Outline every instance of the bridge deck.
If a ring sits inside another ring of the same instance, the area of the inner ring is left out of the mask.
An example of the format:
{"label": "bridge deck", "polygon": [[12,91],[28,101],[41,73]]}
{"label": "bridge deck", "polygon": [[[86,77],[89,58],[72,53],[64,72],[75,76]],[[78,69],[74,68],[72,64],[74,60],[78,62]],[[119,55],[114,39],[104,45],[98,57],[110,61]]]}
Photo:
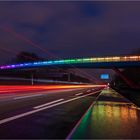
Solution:
{"label": "bridge deck", "polygon": [[15,64],[0,66],[0,69],[3,70],[10,69],[23,68],[46,67],[62,67],[71,68],[75,67],[84,68],[109,68],[116,67],[120,68],[127,67],[132,67],[136,66],[136,67],[140,66],[140,56],[117,56],[113,57],[106,57],[88,58],[80,58],[70,59],[56,60],[52,60],[35,62]]}

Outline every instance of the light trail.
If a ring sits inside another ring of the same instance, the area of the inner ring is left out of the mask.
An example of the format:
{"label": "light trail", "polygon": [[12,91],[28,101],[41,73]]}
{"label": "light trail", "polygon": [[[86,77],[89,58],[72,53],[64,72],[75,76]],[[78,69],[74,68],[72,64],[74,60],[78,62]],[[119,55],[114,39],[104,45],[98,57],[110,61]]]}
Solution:
{"label": "light trail", "polygon": [[[10,29],[9,28],[0,26],[0,28],[4,31],[9,32],[7,33],[11,33],[18,38],[24,41],[29,44],[33,47],[37,48],[46,53],[50,56],[54,56],[52,57],[60,59],[62,58],[58,57],[52,53],[43,48],[29,39],[18,33],[17,33]],[[84,74],[86,76],[91,79],[91,78],[97,81],[101,81],[100,83],[103,83],[101,80],[99,80],[93,76],[84,71],[79,69],[80,68],[77,68],[73,65],[71,64],[72,67],[76,69],[75,70],[79,72]],[[57,68],[59,68],[58,65]]]}
{"label": "light trail", "polygon": [[45,85],[41,86],[43,85],[31,86],[27,86],[21,85],[23,86],[18,86],[12,85],[14,86],[10,86],[4,85],[6,86],[0,86],[0,92],[1,96],[3,94],[21,93],[28,92],[33,92],[46,91],[51,90],[66,89],[74,89],[83,88],[87,88],[100,87],[98,88],[106,87],[106,85],[51,85],[43,86]]}
{"label": "light trail", "polygon": [[11,29],[6,27],[2,27],[2,25],[0,28],[4,31],[12,34],[16,37],[25,42],[29,44],[33,47],[37,48],[44,52],[50,56],[53,56],[53,58],[59,58],[57,57],[51,53],[49,52],[45,49],[44,49],[38,45],[34,43],[34,42],[29,39],[28,39],[22,35],[18,33],[17,33]]}

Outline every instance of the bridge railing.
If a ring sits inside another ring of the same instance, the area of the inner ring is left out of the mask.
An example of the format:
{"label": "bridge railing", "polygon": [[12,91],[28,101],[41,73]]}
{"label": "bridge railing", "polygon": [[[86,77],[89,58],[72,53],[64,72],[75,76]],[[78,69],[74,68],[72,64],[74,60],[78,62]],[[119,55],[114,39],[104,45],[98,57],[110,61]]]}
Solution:
{"label": "bridge railing", "polygon": [[71,65],[81,63],[91,63],[106,62],[136,62],[136,61],[140,62],[140,56],[115,56],[111,57],[104,57],[88,58],[77,58],[71,59],[55,60],[47,61],[31,62],[27,63],[15,64],[0,66],[1,71],[3,69],[11,69],[18,68],[31,67],[42,66],[57,65],[66,65],[64,64]]}
{"label": "bridge railing", "polygon": [[89,61],[90,62],[121,62],[134,61],[140,61],[140,56],[125,56],[123,57],[119,56],[121,57],[117,56],[115,57],[105,57],[91,58],[83,58],[83,62]]}

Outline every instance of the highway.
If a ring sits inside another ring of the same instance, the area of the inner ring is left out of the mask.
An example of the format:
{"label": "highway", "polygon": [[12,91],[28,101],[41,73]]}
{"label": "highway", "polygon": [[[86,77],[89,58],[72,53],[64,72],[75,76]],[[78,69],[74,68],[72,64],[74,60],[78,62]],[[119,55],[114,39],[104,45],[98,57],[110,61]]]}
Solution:
{"label": "highway", "polygon": [[71,131],[92,103],[97,100],[99,96],[105,85],[60,85],[58,86],[1,86],[0,91],[0,138],[6,139],[25,138],[31,139],[32,138],[42,138],[46,139],[50,138],[51,139],[55,138],[59,139],[60,138],[65,139]]}

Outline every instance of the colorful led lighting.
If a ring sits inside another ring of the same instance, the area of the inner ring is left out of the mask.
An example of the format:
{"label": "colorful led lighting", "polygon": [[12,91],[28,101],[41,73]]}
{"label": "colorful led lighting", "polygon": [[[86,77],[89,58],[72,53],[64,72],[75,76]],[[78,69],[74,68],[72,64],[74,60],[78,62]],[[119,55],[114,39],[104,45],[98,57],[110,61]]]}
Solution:
{"label": "colorful led lighting", "polygon": [[42,61],[29,63],[13,64],[9,65],[1,66],[0,67],[1,70],[6,69],[24,68],[25,67],[43,66],[54,65],[72,64],[85,63],[93,63],[108,62],[132,62],[139,61],[140,63],[140,56],[115,56],[111,57],[105,57],[89,58],[78,58],[72,59],[56,60]]}

